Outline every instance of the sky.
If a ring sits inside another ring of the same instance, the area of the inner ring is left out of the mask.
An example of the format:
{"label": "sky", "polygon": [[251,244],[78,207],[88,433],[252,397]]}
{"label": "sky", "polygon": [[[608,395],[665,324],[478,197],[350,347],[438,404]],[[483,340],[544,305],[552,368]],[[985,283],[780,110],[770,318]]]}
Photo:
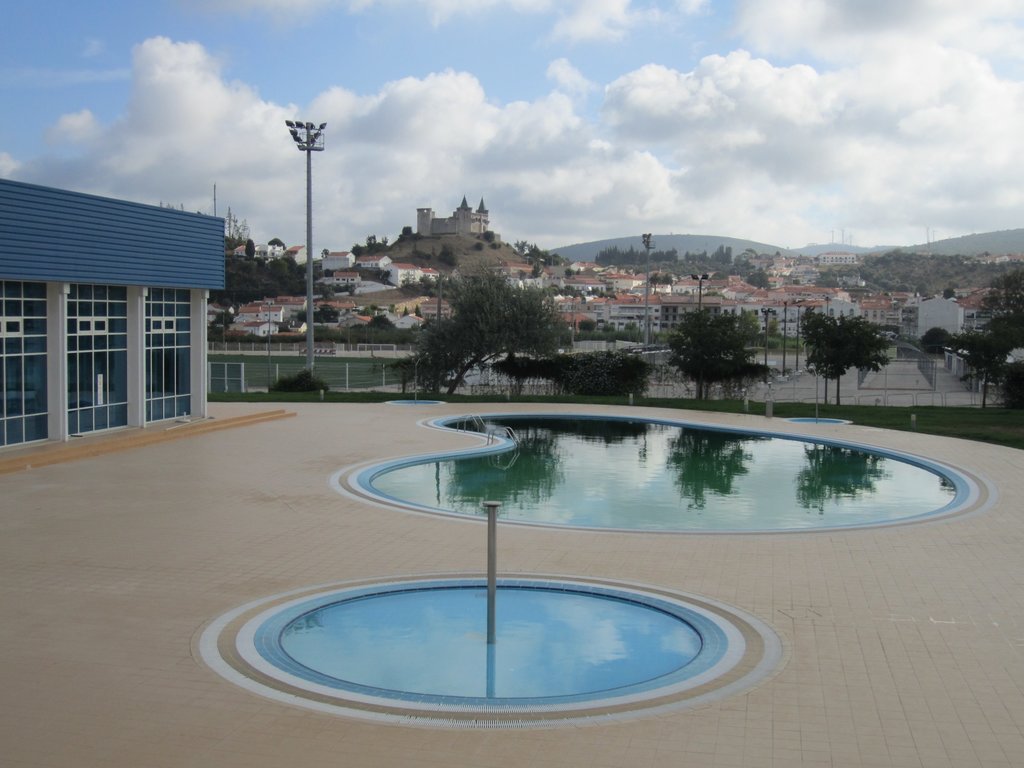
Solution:
{"label": "sky", "polygon": [[545,248],[644,233],[733,236],[785,247],[830,242],[860,246],[913,244],[978,232],[1024,227],[1024,2],[1018,0],[368,0],[53,0],[45,4],[10,0],[0,28],[0,177],[134,201],[239,217],[258,243],[276,237],[291,245],[305,242],[306,162],[284,125],[287,118],[326,124],[325,149],[312,155],[313,249],[345,250],[371,236],[395,238],[422,206],[448,217],[465,196],[472,208],[485,201],[493,230],[509,242],[525,240]]}

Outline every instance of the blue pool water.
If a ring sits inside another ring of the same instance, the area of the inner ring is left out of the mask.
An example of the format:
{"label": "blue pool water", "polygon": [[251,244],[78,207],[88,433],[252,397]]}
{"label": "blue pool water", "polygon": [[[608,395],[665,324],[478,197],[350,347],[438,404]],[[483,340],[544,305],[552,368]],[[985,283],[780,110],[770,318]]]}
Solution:
{"label": "blue pool water", "polygon": [[844,443],[641,419],[504,415],[488,417],[488,427],[512,429],[518,444],[503,442],[457,454],[414,457],[362,470],[355,483],[378,496],[419,509],[478,516],[484,500],[500,501],[502,520],[558,526],[659,531],[771,531],[840,528],[908,521],[946,512],[963,505],[970,494],[970,484],[955,471],[924,459]]}
{"label": "blue pool water", "polygon": [[265,661],[289,675],[315,685],[377,697],[444,703],[500,702],[545,703],[629,695],[677,683],[706,672],[721,661],[730,646],[725,632],[713,619],[676,602],[603,588],[580,588],[547,582],[502,582],[497,589],[495,644],[486,643],[486,586],[478,581],[455,584],[387,585],[304,599],[263,619],[253,639]]}

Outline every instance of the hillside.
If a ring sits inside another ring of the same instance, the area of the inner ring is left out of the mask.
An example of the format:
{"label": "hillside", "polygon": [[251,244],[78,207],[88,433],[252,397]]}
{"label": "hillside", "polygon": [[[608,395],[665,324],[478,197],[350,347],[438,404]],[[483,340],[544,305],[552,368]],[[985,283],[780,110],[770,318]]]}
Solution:
{"label": "hillside", "polygon": [[986,254],[1000,255],[1009,254],[1024,254],[1024,228],[976,234],[940,240],[929,243],[903,247],[898,250],[927,254],[950,256],[961,255],[970,256]]}
{"label": "hillside", "polygon": [[[730,247],[735,256],[750,248],[761,254],[779,252],[785,254],[815,256],[825,252],[836,251],[864,254],[878,254],[896,251],[946,256],[973,256],[985,254],[1024,254],[1024,229],[1013,229],[938,240],[931,243],[901,246],[879,246],[868,247],[845,245],[839,243],[813,244],[789,250],[777,245],[723,236],[707,235],[654,235],[652,239],[656,250],[663,251],[675,248],[681,256],[686,251],[693,253],[704,251],[712,254],[719,246]],[[639,235],[560,246],[550,250],[570,261],[594,261],[600,251],[616,247],[623,252],[632,248],[642,251],[644,246]]]}
{"label": "hillside", "polygon": [[422,267],[430,267],[445,273],[449,272],[457,265],[461,272],[470,272],[476,269],[496,266],[500,261],[517,262],[523,260],[510,245],[495,239],[489,241],[486,236],[464,236],[460,235],[426,236],[416,236],[400,238],[381,251],[389,256],[393,262],[409,263]]}
{"label": "hillside", "polygon": [[857,274],[873,289],[885,291],[915,291],[923,295],[937,295],[947,288],[959,290],[988,286],[999,276],[1021,268],[1020,262],[997,264],[981,263],[973,257],[955,255],[949,256],[928,255],[923,253],[893,251],[888,253],[866,257],[862,265],[855,267],[838,267],[835,271],[839,273]]}
{"label": "hillside", "polygon": [[[652,249],[659,251],[667,251],[674,248],[680,256],[687,252],[695,253],[706,252],[711,254],[720,247],[731,248],[733,254],[737,255],[750,248],[759,253],[788,252],[781,247],[760,242],[722,236],[708,235],[653,234],[652,239]],[[600,252],[614,247],[626,252],[631,248],[642,252],[644,248],[640,234],[634,236],[601,240],[559,247],[550,250],[570,262],[583,261],[594,261]]]}

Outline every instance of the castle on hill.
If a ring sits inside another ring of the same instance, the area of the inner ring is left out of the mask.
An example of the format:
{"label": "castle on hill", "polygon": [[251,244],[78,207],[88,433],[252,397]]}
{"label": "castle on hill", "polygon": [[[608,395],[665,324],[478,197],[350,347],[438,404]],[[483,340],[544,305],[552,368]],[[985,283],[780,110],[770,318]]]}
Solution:
{"label": "castle on hill", "polygon": [[417,208],[417,234],[424,236],[451,235],[469,235],[482,234],[488,230],[489,222],[489,213],[482,198],[478,207],[475,211],[469,206],[464,195],[461,205],[454,211],[452,216],[445,218],[435,218],[433,208]]}

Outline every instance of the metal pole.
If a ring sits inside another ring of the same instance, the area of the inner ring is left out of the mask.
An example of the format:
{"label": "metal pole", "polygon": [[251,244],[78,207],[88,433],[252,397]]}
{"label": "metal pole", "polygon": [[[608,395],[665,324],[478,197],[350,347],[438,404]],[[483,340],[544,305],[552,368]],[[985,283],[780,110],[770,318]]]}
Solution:
{"label": "metal pole", "polygon": [[783,304],[784,309],[783,314],[783,337],[782,360],[782,373],[784,377],[786,373],[786,358],[788,334],[788,301],[784,301]]}
{"label": "metal pole", "polygon": [[[313,295],[313,276],[312,209],[311,164],[312,146],[306,146],[306,201],[307,211],[306,234],[306,283],[307,305],[307,333],[306,366],[308,370],[312,372],[314,368],[314,318]],[[307,132],[307,141],[309,137]]]}
{"label": "metal pole", "polygon": [[495,623],[496,583],[496,554],[497,514],[501,503],[494,501],[484,501],[483,505],[487,513],[487,522],[488,528],[487,537],[487,645],[494,645],[496,641]]}
{"label": "metal pole", "polygon": [[796,337],[796,360],[794,368],[795,372],[800,370],[799,364],[800,348],[800,313],[801,307],[797,304],[797,314]]}

